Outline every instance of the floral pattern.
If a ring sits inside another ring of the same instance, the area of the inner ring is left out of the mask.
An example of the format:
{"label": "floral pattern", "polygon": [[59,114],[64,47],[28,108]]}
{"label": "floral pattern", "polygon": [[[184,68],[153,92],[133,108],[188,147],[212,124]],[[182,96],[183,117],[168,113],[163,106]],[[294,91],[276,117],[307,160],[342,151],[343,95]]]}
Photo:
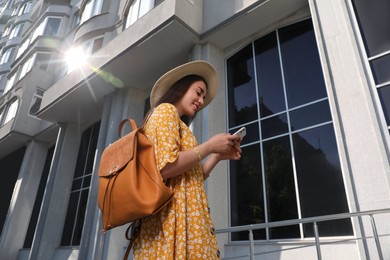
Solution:
{"label": "floral pattern", "polygon": [[[219,259],[219,252],[213,223],[210,216],[206,194],[204,186],[204,179],[200,162],[191,169],[191,170],[169,180],[169,185],[174,189],[174,198],[170,204],[157,214],[146,218],[142,220],[140,232],[135,241],[133,249],[134,259],[162,259],[166,260],[171,259]],[[146,134],[155,147],[157,165],[160,170],[169,162],[173,162],[178,158],[178,151],[189,150],[198,145],[192,132],[179,117],[175,105],[165,103],[158,106],[150,117],[145,127]]]}

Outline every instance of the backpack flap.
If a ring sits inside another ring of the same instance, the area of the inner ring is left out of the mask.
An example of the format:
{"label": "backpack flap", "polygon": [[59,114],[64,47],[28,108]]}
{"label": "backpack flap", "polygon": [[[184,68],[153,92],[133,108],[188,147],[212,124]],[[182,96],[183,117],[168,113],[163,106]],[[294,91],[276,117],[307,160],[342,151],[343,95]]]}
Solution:
{"label": "backpack flap", "polygon": [[111,144],[103,151],[100,162],[98,175],[101,177],[109,177],[115,175],[125,167],[129,161],[133,159],[134,155],[134,150],[136,150],[136,146],[137,142],[136,141],[138,129],[122,137],[118,140]]}

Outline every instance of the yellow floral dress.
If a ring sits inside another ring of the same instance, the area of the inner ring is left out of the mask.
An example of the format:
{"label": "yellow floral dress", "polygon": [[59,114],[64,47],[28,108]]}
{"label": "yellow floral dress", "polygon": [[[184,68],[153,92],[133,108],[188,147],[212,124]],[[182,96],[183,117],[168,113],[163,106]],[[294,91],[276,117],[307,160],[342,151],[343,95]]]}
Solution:
{"label": "yellow floral dress", "polygon": [[[165,259],[205,259],[209,260],[214,259],[219,259],[219,252],[213,223],[210,217],[207,198],[204,186],[204,179],[200,162],[186,173],[169,179],[169,185],[174,189],[174,199],[162,211],[155,215],[146,218],[142,220],[140,232],[134,243],[133,251],[134,255],[134,259],[156,259],[160,260]],[[145,127],[146,134],[155,147],[157,165],[160,170],[169,162],[173,162],[178,158],[178,151],[189,150],[198,145],[193,134],[183,121],[180,120],[175,105],[164,103],[155,108]]]}

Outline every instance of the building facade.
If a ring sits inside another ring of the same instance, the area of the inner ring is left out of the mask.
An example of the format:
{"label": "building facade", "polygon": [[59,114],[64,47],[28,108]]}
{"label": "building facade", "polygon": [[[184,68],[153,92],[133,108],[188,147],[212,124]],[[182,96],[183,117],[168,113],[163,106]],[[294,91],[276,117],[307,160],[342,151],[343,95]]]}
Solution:
{"label": "building facade", "polygon": [[[390,3],[385,0],[364,1],[360,0],[213,0],[2,0],[0,5],[0,171],[2,175],[0,213],[0,259],[122,259],[128,242],[124,236],[126,226],[116,228],[103,235],[101,217],[97,204],[98,169],[100,156],[105,147],[117,139],[117,126],[123,118],[132,117],[140,124],[149,106],[148,96],[154,83],[163,73],[180,64],[197,59],[207,60],[216,67],[221,81],[218,94],[212,103],[199,114],[191,126],[200,143],[218,132],[232,132],[245,125],[248,133],[242,144],[243,153],[241,161],[220,163],[205,184],[215,225],[219,229],[230,227],[263,223],[271,226],[253,231],[255,259],[316,259],[313,227],[305,223],[273,228],[271,223],[344,213],[356,213],[390,208],[390,20],[388,13]],[[374,215],[379,238],[380,250],[374,240],[369,218],[362,217],[346,218],[318,223],[323,259],[390,259],[390,213]],[[248,258],[248,232],[219,233],[217,237],[223,257]]]}

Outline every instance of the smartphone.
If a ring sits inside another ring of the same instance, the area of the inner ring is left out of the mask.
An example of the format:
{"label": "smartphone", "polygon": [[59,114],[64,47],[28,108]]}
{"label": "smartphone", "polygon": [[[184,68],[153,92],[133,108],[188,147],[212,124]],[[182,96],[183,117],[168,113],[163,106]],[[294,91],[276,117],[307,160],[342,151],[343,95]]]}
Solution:
{"label": "smartphone", "polygon": [[237,131],[233,134],[236,135],[237,135],[241,137],[242,139],[246,134],[246,127],[243,127],[241,128]]}

